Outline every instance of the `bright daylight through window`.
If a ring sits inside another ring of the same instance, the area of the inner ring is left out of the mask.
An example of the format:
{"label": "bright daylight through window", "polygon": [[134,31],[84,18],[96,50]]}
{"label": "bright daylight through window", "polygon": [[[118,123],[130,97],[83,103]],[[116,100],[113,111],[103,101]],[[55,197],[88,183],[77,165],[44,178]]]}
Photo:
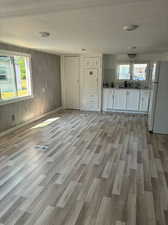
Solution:
{"label": "bright daylight through window", "polygon": [[133,64],[133,72],[132,76],[133,80],[137,80],[141,81],[146,80],[147,64]]}
{"label": "bright daylight through window", "polygon": [[126,65],[119,65],[118,68],[118,79],[121,80],[129,80],[130,78],[130,65],[128,64],[124,64]]}
{"label": "bright daylight through window", "polygon": [[19,53],[15,55],[8,53],[10,54],[1,54],[0,52],[0,103],[4,102],[8,100],[17,99],[21,97],[24,97],[31,96],[31,88],[30,69],[30,56],[19,55]]}
{"label": "bright daylight through window", "polygon": [[145,81],[146,79],[147,69],[147,65],[148,67],[147,63],[141,63],[141,64],[136,63],[133,63],[129,64],[122,64],[118,65],[117,78],[120,80],[130,80],[141,81]]}

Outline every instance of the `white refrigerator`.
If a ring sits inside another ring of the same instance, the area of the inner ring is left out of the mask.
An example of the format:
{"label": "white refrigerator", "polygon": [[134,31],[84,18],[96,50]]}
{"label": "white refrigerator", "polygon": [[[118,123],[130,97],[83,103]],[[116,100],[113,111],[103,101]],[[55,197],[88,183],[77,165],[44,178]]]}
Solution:
{"label": "white refrigerator", "polygon": [[151,85],[150,90],[151,88],[151,94],[149,107],[148,120],[148,128],[150,132],[161,134],[168,134],[168,62],[156,62],[158,63],[153,63],[152,67],[152,71],[151,75],[152,75],[151,81]]}

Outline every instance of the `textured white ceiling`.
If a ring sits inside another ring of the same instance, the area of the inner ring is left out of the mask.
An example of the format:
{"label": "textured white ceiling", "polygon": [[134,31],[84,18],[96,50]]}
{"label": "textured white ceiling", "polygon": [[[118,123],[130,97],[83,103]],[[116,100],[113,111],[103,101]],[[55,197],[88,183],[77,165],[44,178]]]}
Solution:
{"label": "textured white ceiling", "polygon": [[[137,46],[137,52],[141,53],[150,52],[164,52],[168,51],[168,15],[167,11],[168,7],[168,0],[83,0],[4,0],[0,0],[0,41],[6,42],[22,46],[34,48],[55,53],[80,53],[82,48],[86,48],[89,52],[114,53],[126,53],[129,46]],[[126,32],[121,28],[127,24],[136,24],[140,25],[139,29],[132,32]],[[50,37],[46,39],[41,38],[39,34],[40,31],[46,31],[51,33]]]}

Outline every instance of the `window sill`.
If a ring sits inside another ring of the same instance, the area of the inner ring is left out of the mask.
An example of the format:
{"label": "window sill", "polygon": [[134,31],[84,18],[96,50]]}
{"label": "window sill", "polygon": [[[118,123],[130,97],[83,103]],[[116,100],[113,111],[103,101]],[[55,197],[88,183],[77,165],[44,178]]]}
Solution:
{"label": "window sill", "polygon": [[23,101],[31,99],[35,96],[32,95],[30,96],[19,97],[7,100],[0,100],[0,106],[3,105],[14,103]]}

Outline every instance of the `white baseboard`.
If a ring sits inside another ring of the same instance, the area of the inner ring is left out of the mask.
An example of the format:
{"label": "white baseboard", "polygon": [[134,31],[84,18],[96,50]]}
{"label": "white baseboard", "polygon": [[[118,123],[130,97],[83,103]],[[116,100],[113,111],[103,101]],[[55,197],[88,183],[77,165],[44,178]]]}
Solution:
{"label": "white baseboard", "polygon": [[137,111],[125,110],[121,110],[107,109],[103,109],[102,112],[117,112],[121,113],[134,114],[143,114],[147,115],[149,113],[147,112],[141,111]]}
{"label": "white baseboard", "polygon": [[0,137],[1,137],[14,131],[22,127],[38,120],[44,117],[57,112],[61,110],[62,109],[62,105],[61,107],[59,107],[53,110],[43,114],[39,116],[27,121],[17,125],[14,127],[8,129],[0,133]]}

